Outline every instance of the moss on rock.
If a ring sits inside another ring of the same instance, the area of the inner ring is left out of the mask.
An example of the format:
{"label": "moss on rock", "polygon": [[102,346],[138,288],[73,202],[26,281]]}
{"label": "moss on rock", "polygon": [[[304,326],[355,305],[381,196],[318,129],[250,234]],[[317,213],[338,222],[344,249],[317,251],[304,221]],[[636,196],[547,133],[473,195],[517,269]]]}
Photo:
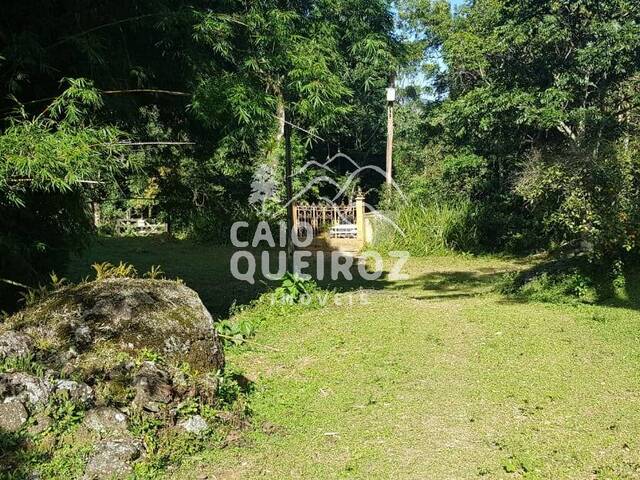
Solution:
{"label": "moss on rock", "polygon": [[177,282],[160,280],[129,279],[124,278],[90,282],[58,290],[43,301],[9,318],[2,329],[26,334],[33,339],[35,345],[47,345],[48,363],[57,362],[57,367],[69,369],[69,361],[79,369],[87,368],[83,361],[94,359],[98,356],[109,365],[117,363],[117,355],[126,354],[135,357],[142,350],[154,351],[169,363],[178,365],[185,361],[198,371],[220,371],[224,365],[222,346],[213,327],[212,317],[202,303],[196,292]]}
{"label": "moss on rock", "polygon": [[[128,442],[139,446],[141,436],[175,430],[176,422],[185,404],[195,404],[195,413],[221,406],[217,395],[218,379],[224,366],[223,348],[215,330],[212,318],[195,292],[179,282],[140,279],[118,278],[84,283],[59,289],[44,299],[7,319],[0,327],[3,351],[0,388],[0,403],[15,397],[16,404],[32,418],[11,424],[17,435],[31,435],[34,455],[52,449],[45,447],[49,438],[57,446],[64,435],[86,433],[81,443],[100,447],[101,435],[79,424],[84,416],[107,409],[136,419],[122,437]],[[138,455],[113,456],[106,447],[82,460],[88,463],[84,471],[86,478],[103,478],[103,466],[111,464],[113,457],[121,461],[118,468],[133,471],[129,465]],[[49,404],[34,400],[35,385],[41,385],[43,391],[52,393]],[[43,417],[47,426],[32,435],[29,431],[38,416]],[[21,356],[7,356],[6,352],[26,353]]]}

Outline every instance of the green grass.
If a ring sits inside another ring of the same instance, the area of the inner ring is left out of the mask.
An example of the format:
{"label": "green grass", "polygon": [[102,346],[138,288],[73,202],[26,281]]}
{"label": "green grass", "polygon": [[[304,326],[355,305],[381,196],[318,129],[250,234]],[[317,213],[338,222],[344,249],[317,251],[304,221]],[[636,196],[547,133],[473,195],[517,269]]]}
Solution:
{"label": "green grass", "polygon": [[91,248],[73,260],[65,276],[74,281],[78,281],[87,276],[92,277],[95,273],[91,267],[93,263],[109,262],[116,265],[121,261],[134,265],[140,275],[150,270],[153,265],[160,265],[167,278],[181,278],[189,286],[197,290],[203,302],[215,317],[225,317],[234,301],[244,304],[257,297],[259,293],[267,288],[265,284],[259,283],[253,286],[233,278],[229,270],[229,260],[234,251],[231,247],[223,247],[183,240],[168,240],[161,237],[133,238],[124,238],[100,238],[95,241]]}
{"label": "green grass", "polygon": [[[344,303],[267,321],[259,328],[255,340],[272,348],[244,347],[227,351],[227,365],[242,372],[255,383],[250,405],[255,425],[230,442],[230,447],[198,454],[167,478],[189,479],[284,478],[404,478],[455,479],[478,478],[623,479],[640,477],[640,313],[634,309],[583,305],[556,305],[514,301],[497,293],[494,287],[503,272],[524,267],[522,263],[503,259],[448,256],[410,260],[410,279],[401,283],[379,282],[368,293],[368,305]],[[233,296],[236,290],[219,282],[215,275],[225,275],[222,254],[210,247],[175,242],[170,248],[157,245],[129,257],[121,242],[100,245],[102,260],[160,263],[166,271],[182,277],[212,304],[223,304],[219,297]],[[83,269],[80,263],[95,254],[95,250],[74,266],[75,273]]]}

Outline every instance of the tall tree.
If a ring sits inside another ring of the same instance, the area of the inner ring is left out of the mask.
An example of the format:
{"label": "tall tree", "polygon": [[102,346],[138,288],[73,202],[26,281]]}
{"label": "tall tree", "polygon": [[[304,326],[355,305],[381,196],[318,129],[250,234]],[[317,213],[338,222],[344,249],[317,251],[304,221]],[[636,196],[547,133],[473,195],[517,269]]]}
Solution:
{"label": "tall tree", "polygon": [[586,240],[604,257],[622,249],[636,249],[637,210],[628,199],[638,197],[637,150],[630,148],[633,136],[637,131],[637,97],[640,66],[640,5],[632,0],[548,0],[544,1],[476,0],[453,14],[447,1],[408,1],[407,17],[417,29],[422,29],[428,49],[440,52],[446,68],[438,73],[436,80],[447,96],[431,118],[448,142],[460,148],[466,147],[485,158],[495,181],[490,184],[493,191],[501,191],[509,197],[509,208],[527,207],[517,215],[539,218],[542,229],[550,239],[559,242]]}
{"label": "tall tree", "polygon": [[[89,4],[77,0],[26,1],[4,5],[0,25],[0,146],[10,153],[3,158],[2,171],[13,178],[0,184],[2,198],[15,195],[15,176],[22,176],[29,194],[46,195],[63,192],[73,203],[79,225],[86,217],[84,206],[89,197],[107,198],[114,209],[134,205],[126,197],[154,197],[162,211],[176,226],[199,234],[220,235],[232,217],[247,207],[252,169],[258,163],[280,164],[282,123],[285,119],[342,147],[376,151],[375,133],[384,123],[383,94],[387,76],[395,69],[398,47],[388,0],[243,1],[171,0],[102,1]],[[10,242],[48,259],[52,240],[68,219],[39,232],[28,230]],[[60,80],[73,79],[77,94],[96,96],[92,109],[67,100],[64,110],[68,120],[75,114],[83,123],[72,128],[59,117],[52,116],[51,102],[70,93]],[[16,220],[28,212],[31,226],[48,213],[30,204],[19,208],[5,203],[2,216]],[[317,137],[300,134],[294,140],[297,161],[327,147],[312,143]],[[126,138],[156,144],[130,147],[117,155],[101,146],[121,143]],[[63,139],[68,150],[57,149],[46,164],[39,161],[39,142],[46,141],[52,149],[60,147]],[[100,177],[100,188],[89,187],[86,181]],[[33,270],[39,275],[53,266],[49,263]],[[92,134],[110,136],[111,140],[90,140]],[[76,145],[83,155],[67,155]],[[113,167],[107,176],[97,165]],[[36,276],[24,276],[23,281],[34,284]],[[13,152],[23,142],[33,147]],[[54,168],[57,177],[51,177],[47,168]],[[33,264],[34,255],[23,257]],[[70,182],[76,176],[84,182]]]}

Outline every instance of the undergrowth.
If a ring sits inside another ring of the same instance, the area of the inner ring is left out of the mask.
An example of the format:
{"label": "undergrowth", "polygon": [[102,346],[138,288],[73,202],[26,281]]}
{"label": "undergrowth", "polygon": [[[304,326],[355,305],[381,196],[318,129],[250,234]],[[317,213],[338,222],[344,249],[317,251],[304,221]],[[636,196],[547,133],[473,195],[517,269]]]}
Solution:
{"label": "undergrowth", "polygon": [[518,274],[510,273],[505,275],[501,282],[500,291],[505,294],[528,300],[549,303],[595,303],[598,299],[598,295],[594,287],[592,279],[577,272],[559,273],[555,274],[543,272],[519,285]]}

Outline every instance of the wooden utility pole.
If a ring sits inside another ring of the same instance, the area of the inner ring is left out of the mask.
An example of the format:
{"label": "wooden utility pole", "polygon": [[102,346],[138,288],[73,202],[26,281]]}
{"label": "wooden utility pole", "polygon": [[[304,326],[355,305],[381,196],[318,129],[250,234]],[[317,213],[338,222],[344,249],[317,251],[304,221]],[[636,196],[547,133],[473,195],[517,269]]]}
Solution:
{"label": "wooden utility pole", "polygon": [[285,183],[287,210],[287,264],[289,269],[293,269],[293,243],[292,239],[293,219],[293,205],[292,200],[293,196],[292,183],[292,168],[291,145],[291,124],[286,122],[284,126],[285,148]]}
{"label": "wooden utility pole", "polygon": [[392,160],[393,156],[393,146],[394,124],[394,113],[395,91],[395,75],[393,75],[390,80],[390,85],[387,89],[387,112],[388,116],[387,127],[387,137],[386,160],[386,182],[389,186],[392,182],[393,174],[393,164]]}

